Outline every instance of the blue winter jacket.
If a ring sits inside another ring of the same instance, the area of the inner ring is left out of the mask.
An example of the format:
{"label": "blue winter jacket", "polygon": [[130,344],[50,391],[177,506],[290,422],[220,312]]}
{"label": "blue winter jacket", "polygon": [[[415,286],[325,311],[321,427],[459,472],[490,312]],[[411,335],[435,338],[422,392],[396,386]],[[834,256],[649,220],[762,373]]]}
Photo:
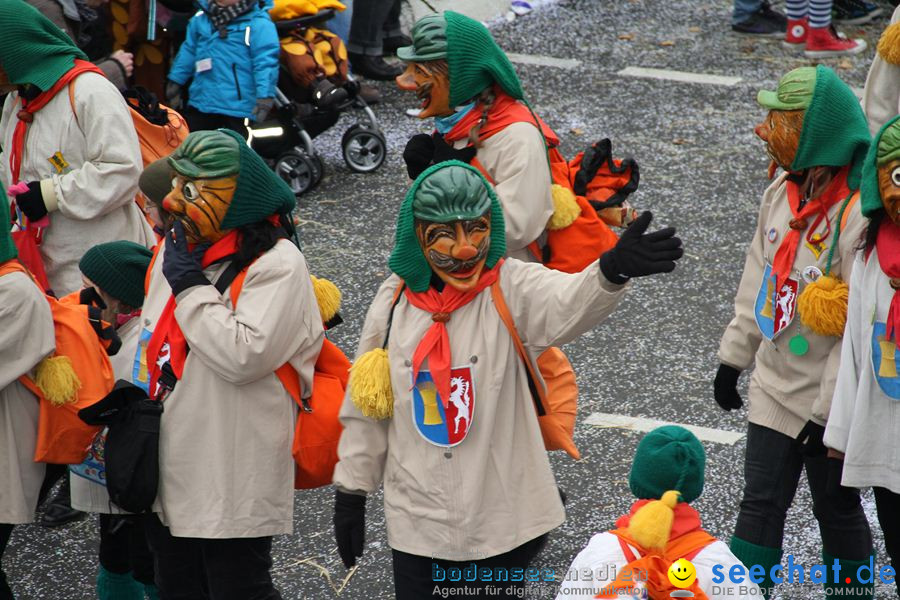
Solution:
{"label": "blue winter jacket", "polygon": [[[258,98],[274,98],[279,72],[279,39],[275,26],[266,10],[258,5],[227,24],[227,37],[223,38],[202,9],[189,21],[185,41],[180,48],[167,78],[181,85],[192,79],[189,91],[189,105],[204,113],[213,113],[251,119]],[[208,3],[204,0],[199,0],[204,9]]]}

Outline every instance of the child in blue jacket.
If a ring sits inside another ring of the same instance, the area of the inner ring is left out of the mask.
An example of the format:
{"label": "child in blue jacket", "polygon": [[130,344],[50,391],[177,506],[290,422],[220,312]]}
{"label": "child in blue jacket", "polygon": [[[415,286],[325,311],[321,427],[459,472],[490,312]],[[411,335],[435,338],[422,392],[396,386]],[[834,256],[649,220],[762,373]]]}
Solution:
{"label": "child in blue jacket", "polygon": [[189,22],[185,41],[178,52],[168,77],[167,96],[170,105],[179,106],[182,87],[191,80],[188,104],[184,114],[191,131],[226,128],[234,130],[246,137],[244,119],[255,121],[264,120],[272,106],[279,72],[279,41],[276,29],[267,12],[266,0],[199,0],[201,9]]}

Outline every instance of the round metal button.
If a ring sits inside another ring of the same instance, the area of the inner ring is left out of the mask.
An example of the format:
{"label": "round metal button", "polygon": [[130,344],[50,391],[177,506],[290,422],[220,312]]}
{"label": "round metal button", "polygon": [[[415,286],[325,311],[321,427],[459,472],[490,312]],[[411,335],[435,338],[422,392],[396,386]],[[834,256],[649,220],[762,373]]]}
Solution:
{"label": "round metal button", "polygon": [[452,458],[452,453],[448,451],[444,453],[444,457],[448,459]]}

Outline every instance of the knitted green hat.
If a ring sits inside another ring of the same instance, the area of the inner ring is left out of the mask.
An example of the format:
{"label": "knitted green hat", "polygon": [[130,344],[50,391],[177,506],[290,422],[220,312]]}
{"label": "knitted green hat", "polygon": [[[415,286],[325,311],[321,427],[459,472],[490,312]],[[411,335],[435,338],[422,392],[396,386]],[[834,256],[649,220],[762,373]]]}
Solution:
{"label": "knitted green hat", "polygon": [[230,205],[221,223],[222,229],[231,229],[244,225],[256,223],[276,214],[289,213],[296,205],[294,194],[284,181],[271,170],[260,156],[248,146],[243,138],[235,132],[227,129],[221,129],[214,131],[197,131],[190,134],[168,159],[169,165],[180,175],[194,179],[203,178],[219,178],[237,174],[236,189]]}
{"label": "knitted green hat", "polygon": [[477,218],[490,209],[491,215],[491,229],[490,246],[485,266],[490,269],[503,257],[506,251],[504,219],[501,207],[494,191],[477,169],[460,161],[452,160],[433,165],[425,171],[414,181],[401,206],[398,216],[394,247],[389,260],[390,269],[404,280],[408,287],[415,292],[423,292],[428,289],[432,273],[424,255],[415,231],[415,218],[436,222],[447,222]]}
{"label": "knitted green hat", "polygon": [[699,497],[703,490],[705,465],[705,451],[699,440],[688,430],[679,426],[670,425],[657,428],[645,435],[638,445],[633,461],[629,481],[631,491],[639,499],[659,499],[666,491],[673,490],[680,492],[683,500],[689,503]]}
{"label": "knitted green hat", "polygon": [[400,48],[396,50],[397,57],[406,62],[425,62],[447,58],[447,22],[442,14],[434,14],[424,17],[415,23],[411,31],[412,45]]}
{"label": "knitted green hat", "polygon": [[802,110],[808,108],[814,94],[817,76],[816,67],[800,67],[789,72],[780,78],[776,91],[760,90],[757,96],[758,103],[765,108],[772,110]]}
{"label": "knitted green hat", "polygon": [[[13,242],[7,219],[7,226],[0,228],[0,262],[4,262],[18,256],[17,249]],[[0,185],[0,210],[3,210],[5,215],[9,215],[9,205],[4,186]]]}
{"label": "knitted green hat", "polygon": [[[851,167],[847,181],[849,188],[859,189],[862,166],[870,141],[867,122],[858,99],[849,87],[828,67],[819,64],[815,69],[815,85],[805,113],[797,152],[790,170],[798,171],[817,166]],[[791,78],[806,81],[803,85],[799,85],[791,99],[790,106],[805,104],[800,88],[808,89],[808,70],[813,67],[801,67],[785,75],[781,81]]]}
{"label": "knitted green hat", "polygon": [[862,215],[870,218],[879,210],[883,208],[883,204],[878,181],[878,168],[884,164],[900,158],[900,115],[885,123],[876,135],[865,158],[862,171],[862,181],[860,189]]}
{"label": "knitted green hat", "polygon": [[87,60],[87,56],[77,48],[68,36],[37,10],[22,0],[1,0],[0,6],[0,65],[6,73],[10,82],[17,85],[32,84],[45,91],[52,87],[62,76],[73,67],[75,58]]}
{"label": "knitted green hat", "polygon": [[106,293],[133,308],[141,308],[144,298],[144,281],[153,253],[142,245],[128,241],[114,241],[93,246],[84,254],[79,263],[79,268],[82,273]]}

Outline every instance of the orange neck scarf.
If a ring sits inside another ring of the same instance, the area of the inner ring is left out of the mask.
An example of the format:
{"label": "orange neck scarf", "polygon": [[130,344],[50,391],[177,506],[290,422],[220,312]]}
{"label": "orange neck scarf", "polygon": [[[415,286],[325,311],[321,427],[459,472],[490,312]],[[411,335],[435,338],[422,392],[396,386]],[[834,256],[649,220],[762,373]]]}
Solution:
{"label": "orange neck scarf", "polygon": [[[518,122],[539,123],[548,146],[555,147],[559,145],[559,139],[549,126],[533,114],[529,108],[501,90],[498,85],[494,87],[495,99],[488,113],[487,119],[479,131],[479,140],[484,140],[501,131],[510,125]],[[470,131],[482,118],[482,105],[479,103],[443,137],[449,143],[468,137]]]}

